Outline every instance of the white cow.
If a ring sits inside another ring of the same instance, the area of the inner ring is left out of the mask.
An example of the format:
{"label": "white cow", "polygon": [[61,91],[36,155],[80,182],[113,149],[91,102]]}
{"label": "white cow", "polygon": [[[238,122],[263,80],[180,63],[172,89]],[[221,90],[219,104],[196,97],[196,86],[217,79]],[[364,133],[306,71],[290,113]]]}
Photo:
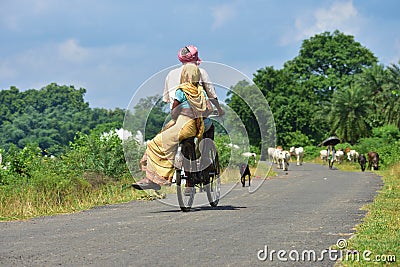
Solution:
{"label": "white cow", "polygon": [[295,155],[297,159],[297,166],[298,166],[302,165],[303,161],[304,154],[304,150],[303,147],[297,147],[299,148],[291,147],[289,152],[290,152],[291,155]]}
{"label": "white cow", "polygon": [[359,154],[356,150],[351,150],[347,153],[347,157],[350,162],[356,162],[358,158]]}
{"label": "white cow", "polygon": [[336,150],[335,157],[336,159],[339,164],[341,164],[343,162],[344,158],[344,151],[342,150],[338,150],[337,152]]}
{"label": "white cow", "polygon": [[328,157],[328,153],[327,150],[323,149],[325,150],[321,150],[320,153],[320,159],[324,161],[326,161]]}
{"label": "white cow", "polygon": [[256,153],[249,152],[246,152],[242,153],[242,156],[247,157],[252,157],[256,158]]}
{"label": "white cow", "polygon": [[278,164],[279,155],[281,151],[283,151],[282,147],[278,146],[274,151],[273,158],[273,163]]}
{"label": "white cow", "polygon": [[278,154],[278,168],[283,169],[285,171],[289,170],[288,169],[290,158],[290,152],[285,150],[286,151],[279,151]]}
{"label": "white cow", "polygon": [[241,156],[243,156],[248,158],[253,157],[256,164],[257,161],[256,160],[256,153],[249,152],[245,152],[241,154],[243,155]]}
{"label": "white cow", "polygon": [[275,149],[276,148],[270,147],[268,149],[268,156],[269,162],[273,162]]}

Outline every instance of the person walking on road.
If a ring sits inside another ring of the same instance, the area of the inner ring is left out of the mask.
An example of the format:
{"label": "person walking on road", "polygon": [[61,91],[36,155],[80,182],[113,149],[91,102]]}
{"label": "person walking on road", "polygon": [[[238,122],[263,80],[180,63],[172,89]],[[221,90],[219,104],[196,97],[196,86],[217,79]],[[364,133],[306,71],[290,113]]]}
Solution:
{"label": "person walking on road", "polygon": [[327,155],[328,159],[329,169],[332,169],[333,168],[333,164],[336,159],[336,154],[335,156],[336,152],[335,147],[334,145],[328,145],[327,150]]}

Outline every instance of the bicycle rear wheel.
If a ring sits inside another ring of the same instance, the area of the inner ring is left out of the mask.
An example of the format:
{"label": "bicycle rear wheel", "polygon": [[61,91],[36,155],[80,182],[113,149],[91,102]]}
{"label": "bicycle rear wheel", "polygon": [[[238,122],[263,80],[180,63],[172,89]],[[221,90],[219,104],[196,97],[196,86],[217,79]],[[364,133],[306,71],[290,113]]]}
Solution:
{"label": "bicycle rear wheel", "polygon": [[215,148],[211,148],[209,152],[209,156],[211,160],[211,164],[209,167],[209,179],[208,183],[205,188],[206,188],[206,192],[207,196],[209,202],[212,207],[216,207],[218,205],[220,197],[221,186],[220,171],[220,167],[219,163],[218,154]]}
{"label": "bicycle rear wheel", "polygon": [[194,178],[195,172],[196,156],[194,148],[194,144],[192,140],[184,140],[180,145],[182,153],[184,157],[182,167],[182,169],[175,169],[176,174],[177,196],[179,205],[182,211],[186,212],[190,210],[193,204],[195,193]]}

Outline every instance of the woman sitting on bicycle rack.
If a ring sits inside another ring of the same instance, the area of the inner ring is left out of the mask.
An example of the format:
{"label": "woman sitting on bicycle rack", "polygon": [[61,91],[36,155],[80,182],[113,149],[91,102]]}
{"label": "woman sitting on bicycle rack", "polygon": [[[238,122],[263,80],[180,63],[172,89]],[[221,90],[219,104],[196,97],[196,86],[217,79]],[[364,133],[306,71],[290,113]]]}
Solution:
{"label": "woman sitting on bicycle rack", "polygon": [[150,189],[159,190],[162,185],[170,186],[174,172],[174,159],[179,142],[185,139],[192,137],[201,138],[204,132],[204,125],[203,116],[207,116],[207,106],[206,95],[200,83],[200,69],[194,64],[185,64],[181,74],[180,83],[176,91],[174,102],[172,106],[171,115],[172,119],[153,139],[148,142],[146,150],[140,163],[143,171],[147,172],[145,178],[132,185],[135,189]]}

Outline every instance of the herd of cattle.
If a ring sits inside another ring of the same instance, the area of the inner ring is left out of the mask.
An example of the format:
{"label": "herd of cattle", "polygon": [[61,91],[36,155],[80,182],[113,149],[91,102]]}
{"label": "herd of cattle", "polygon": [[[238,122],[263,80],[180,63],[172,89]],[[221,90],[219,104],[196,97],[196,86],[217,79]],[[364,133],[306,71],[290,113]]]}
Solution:
{"label": "herd of cattle", "polygon": [[[363,172],[365,171],[367,163],[368,161],[368,169],[373,170],[378,170],[379,166],[379,153],[371,151],[367,154],[367,158],[364,154],[360,154],[355,150],[348,148],[344,149],[346,150],[339,149],[335,154],[334,158],[330,160],[336,161],[340,165],[345,159],[346,155],[349,162],[358,162]],[[296,162],[297,166],[302,165],[304,156],[304,149],[301,147],[292,147],[288,150],[284,150],[280,145],[275,148],[268,148],[268,153],[269,161],[275,163],[279,169],[287,171],[290,163],[292,155],[296,157]],[[320,159],[324,161],[329,161],[328,151],[325,149],[320,151]]]}
{"label": "herd of cattle", "polygon": [[277,148],[271,148],[273,147],[268,148],[268,155],[269,161],[274,163],[277,164],[279,169],[284,169],[282,170],[287,171],[289,166],[289,162],[290,162],[292,156],[296,156],[297,166],[302,165],[303,163],[304,154],[304,150],[302,147],[294,148],[296,147],[291,147],[289,151],[285,150],[280,146],[275,147]]}

